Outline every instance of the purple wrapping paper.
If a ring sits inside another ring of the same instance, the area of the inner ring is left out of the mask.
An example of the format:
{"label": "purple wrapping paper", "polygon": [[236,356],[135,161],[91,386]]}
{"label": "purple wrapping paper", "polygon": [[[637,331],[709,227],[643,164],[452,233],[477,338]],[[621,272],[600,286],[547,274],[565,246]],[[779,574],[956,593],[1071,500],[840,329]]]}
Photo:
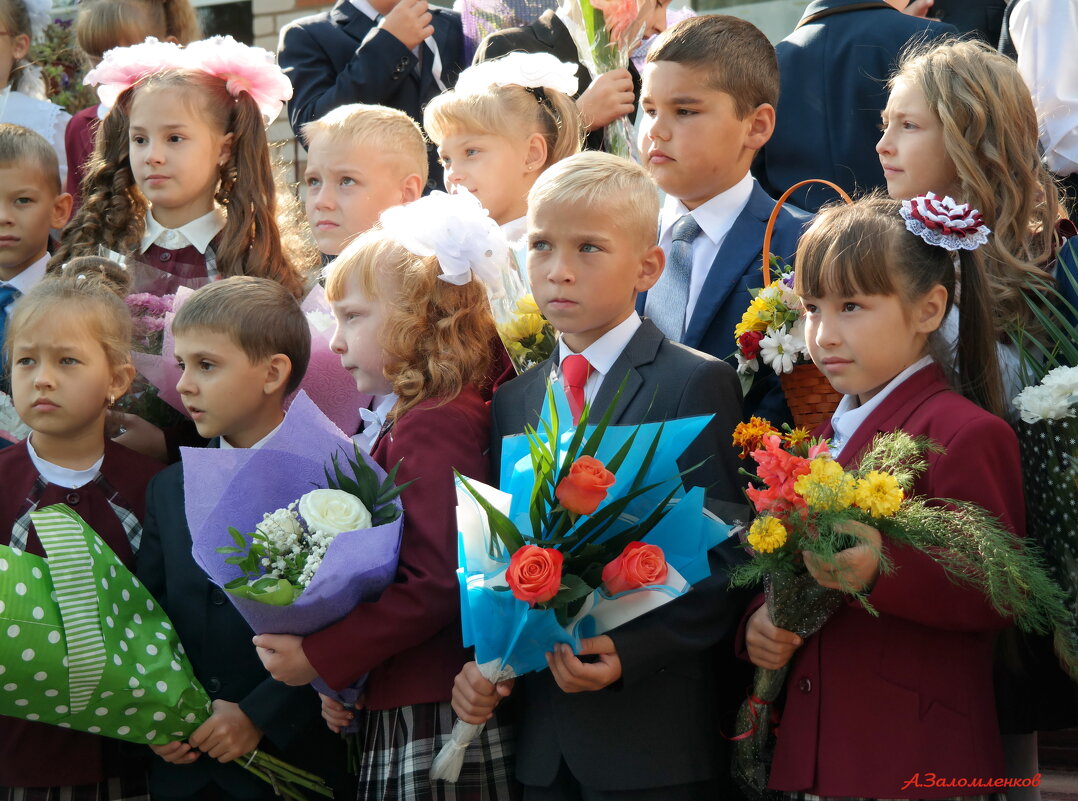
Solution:
{"label": "purple wrapping paper", "polygon": [[[216,548],[235,545],[228,530],[230,525],[245,534],[253,531],[265,514],[284,507],[308,491],[327,486],[324,470],[335,452],[347,474],[347,458],[356,459],[352,441],[334,425],[302,391],[292,403],[281,426],[260,449],[181,448],[185,488],[185,509],[192,540],[192,555],[214,583],[223,586],[243,573],[237,566],[228,564]],[[335,537],[311,583],[291,606],[272,606],[229,594],[229,599],[256,633],[306,635],[318,631],[346,616],[359,602],[375,600],[395,576],[403,521],[400,516],[394,522],[370,529],[343,533]],[[365,454],[361,454],[382,482],[387,473]],[[354,689],[337,695],[346,702],[354,701],[360,682]],[[328,692],[322,683],[315,683],[320,692]]]}

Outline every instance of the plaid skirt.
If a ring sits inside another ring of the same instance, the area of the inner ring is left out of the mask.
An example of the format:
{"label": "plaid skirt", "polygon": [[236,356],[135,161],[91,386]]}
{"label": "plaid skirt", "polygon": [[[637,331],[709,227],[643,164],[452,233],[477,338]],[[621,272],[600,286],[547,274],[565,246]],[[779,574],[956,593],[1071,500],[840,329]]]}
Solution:
{"label": "plaid skirt", "polygon": [[358,801],[518,801],[523,796],[514,776],[512,731],[509,725],[499,724],[497,714],[485,727],[479,738],[467,749],[459,780],[454,783],[430,781],[429,773],[433,759],[448,740],[456,717],[449,702],[410,705],[388,710],[366,712],[359,735],[360,757],[358,772]]}
{"label": "plaid skirt", "polygon": [[0,787],[0,801],[151,801],[145,774],[133,777],[113,778],[97,784],[92,784],[62,787],[10,788]]}

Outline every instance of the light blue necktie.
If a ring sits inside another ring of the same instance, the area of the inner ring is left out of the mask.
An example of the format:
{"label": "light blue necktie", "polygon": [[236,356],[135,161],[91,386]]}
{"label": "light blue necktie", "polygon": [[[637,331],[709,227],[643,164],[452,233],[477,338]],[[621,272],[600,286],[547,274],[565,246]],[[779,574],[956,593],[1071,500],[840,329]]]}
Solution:
{"label": "light blue necktie", "polygon": [[693,255],[693,242],[701,232],[701,228],[690,214],[685,214],[675,222],[672,231],[672,242],[666,268],[657,283],[648,294],[648,312],[651,319],[667,338],[680,342],[684,333],[692,271]]}
{"label": "light blue necktie", "polygon": [[[6,337],[6,329],[11,305],[22,294],[19,290],[9,284],[0,285],[0,352],[2,352],[3,347]],[[0,357],[5,362],[6,358]]]}

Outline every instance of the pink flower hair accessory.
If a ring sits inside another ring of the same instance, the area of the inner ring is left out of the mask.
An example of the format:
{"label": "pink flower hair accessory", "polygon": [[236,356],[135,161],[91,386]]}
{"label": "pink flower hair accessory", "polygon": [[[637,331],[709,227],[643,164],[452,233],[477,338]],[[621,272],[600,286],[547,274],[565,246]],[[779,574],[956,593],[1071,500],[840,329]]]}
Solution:
{"label": "pink flower hair accessory", "polygon": [[144,42],[126,47],[113,48],[105,53],[100,64],[88,72],[83,80],[86,85],[97,86],[97,93],[103,105],[111,109],[121,93],[141,79],[161,71],[186,68],[185,52],[178,44],[160,41],[153,37],[148,37]]}
{"label": "pink flower hair accessory", "polygon": [[277,64],[274,54],[260,47],[249,46],[237,41],[232,36],[215,36],[208,39],[192,42],[185,50],[189,69],[203,71],[225,80],[227,92],[234,98],[245,92],[252,96],[267,121],[272,122],[279,114],[285,103],[292,97],[293,89],[288,78]]}
{"label": "pink flower hair accessory", "polygon": [[984,224],[982,214],[968,204],[959,204],[948,196],[941,198],[930,192],[925,195],[902,201],[901,215],[905,221],[905,227],[929,244],[942,247],[950,251],[973,250],[987,242],[987,235],[992,231]]}

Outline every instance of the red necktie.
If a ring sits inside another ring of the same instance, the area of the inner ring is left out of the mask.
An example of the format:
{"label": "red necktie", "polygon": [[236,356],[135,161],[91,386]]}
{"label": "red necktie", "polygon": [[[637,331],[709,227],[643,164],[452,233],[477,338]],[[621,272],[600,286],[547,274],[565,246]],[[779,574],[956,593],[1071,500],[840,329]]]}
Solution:
{"label": "red necktie", "polygon": [[574,424],[578,424],[585,402],[585,396],[584,389],[587,379],[593,368],[583,355],[569,355],[561,361],[561,375],[572,414]]}

